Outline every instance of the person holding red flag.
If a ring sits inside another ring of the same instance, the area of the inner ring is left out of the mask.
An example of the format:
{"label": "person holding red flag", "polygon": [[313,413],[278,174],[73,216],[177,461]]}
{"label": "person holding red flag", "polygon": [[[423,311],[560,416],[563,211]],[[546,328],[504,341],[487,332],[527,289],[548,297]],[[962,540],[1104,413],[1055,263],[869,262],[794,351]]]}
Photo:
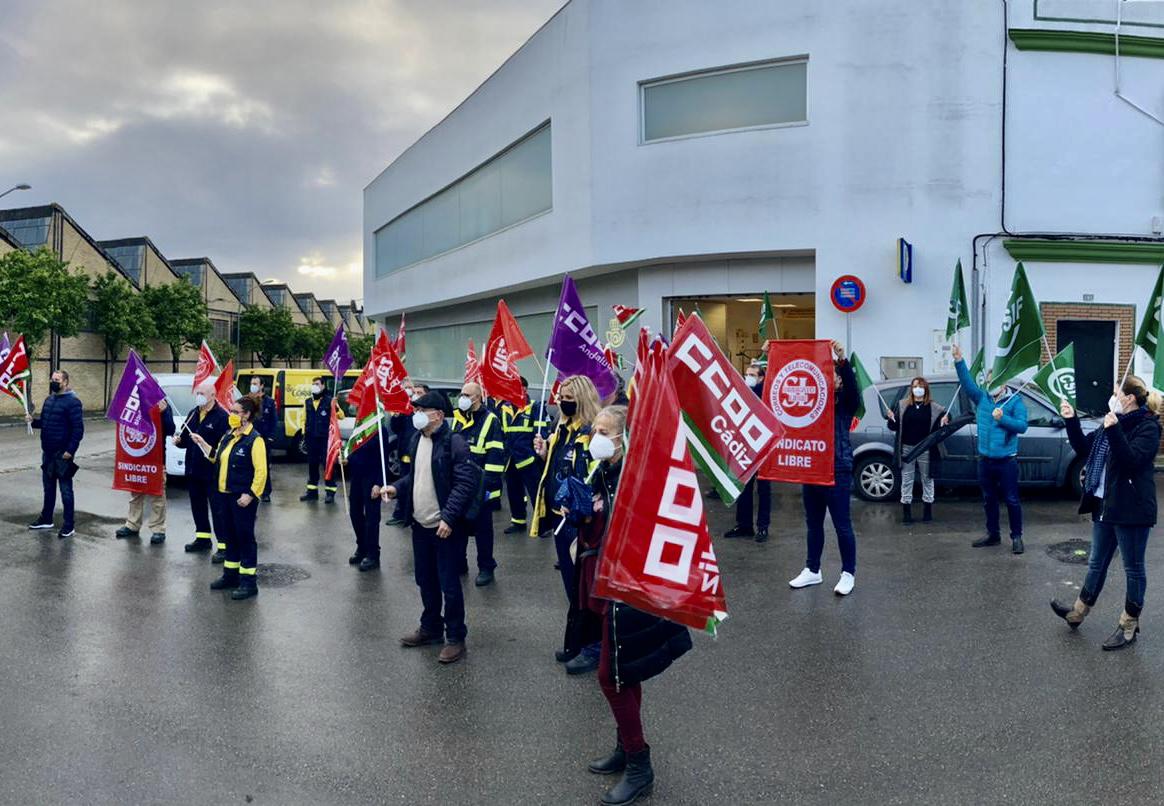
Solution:
{"label": "person holding red flag", "polygon": [[[493,583],[497,564],[494,555],[494,536],[493,513],[499,508],[503,475],[505,471],[503,434],[497,416],[486,409],[481,386],[470,382],[463,385],[458,401],[458,410],[454,412],[452,430],[463,437],[469,445],[472,457],[484,473],[483,497],[475,519],[470,526],[476,544],[478,572],[475,581],[477,588]],[[462,572],[467,572],[467,558]]]}
{"label": "person holding red flag", "polygon": [[185,545],[185,551],[190,553],[208,551],[215,547],[214,535],[217,535],[217,553],[211,557],[214,563],[224,562],[226,546],[224,534],[218,519],[218,513],[214,511],[214,531],[211,530],[211,498],[214,488],[214,467],[191,437],[195,433],[208,444],[216,446],[228,429],[228,414],[216,401],[214,384],[207,379],[194,389],[195,408],[188,414],[181,430],[173,439],[174,446],[185,449],[185,471],[191,511],[195,527],[195,536],[193,541]]}
{"label": "person holding red flag", "polygon": [[822,583],[821,562],[824,545],[824,520],[826,511],[830,514],[837,538],[842,560],[842,572],[833,592],[843,597],[851,593],[855,584],[856,556],[856,538],[851,519],[850,502],[852,483],[853,454],[849,437],[849,425],[860,403],[860,394],[852,367],[840,342],[833,340],[831,346],[835,356],[834,391],[834,480],[832,486],[808,484],[802,486],[807,532],[807,552],[806,567],[788,584],[795,589],[818,585]]}
{"label": "person holding red flag", "polygon": [[345,460],[350,485],[349,504],[349,518],[356,538],[356,549],[347,562],[363,572],[379,569],[381,552],[379,534],[382,505],[380,492],[384,482],[382,473],[381,452],[389,437],[382,415],[379,421],[370,423],[370,436],[363,436],[349,444]]}

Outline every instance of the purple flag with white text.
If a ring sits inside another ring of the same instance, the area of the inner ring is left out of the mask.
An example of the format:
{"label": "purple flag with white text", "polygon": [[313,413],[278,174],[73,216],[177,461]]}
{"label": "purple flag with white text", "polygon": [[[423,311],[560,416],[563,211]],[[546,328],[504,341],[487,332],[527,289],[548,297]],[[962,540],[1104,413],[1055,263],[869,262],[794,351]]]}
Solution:
{"label": "purple flag with white text", "polygon": [[324,356],[324,364],[333,374],[338,381],[354,363],[342,323],[341,322]]}
{"label": "purple flag with white text", "polygon": [[4,361],[7,357],[11,350],[11,345],[8,333],[5,331],[0,339],[0,362]]}
{"label": "purple flag with white text", "polygon": [[546,355],[547,359],[563,376],[584,375],[592,380],[601,398],[607,397],[617,389],[618,380],[605,358],[603,345],[589,323],[575,284],[571,277],[565,276]]}
{"label": "purple flag with white text", "polygon": [[151,410],[165,398],[165,392],[148,370],[141,358],[131,349],[122,375],[111,401],[106,418],[147,435],[155,434],[156,430],[153,419],[150,415]]}

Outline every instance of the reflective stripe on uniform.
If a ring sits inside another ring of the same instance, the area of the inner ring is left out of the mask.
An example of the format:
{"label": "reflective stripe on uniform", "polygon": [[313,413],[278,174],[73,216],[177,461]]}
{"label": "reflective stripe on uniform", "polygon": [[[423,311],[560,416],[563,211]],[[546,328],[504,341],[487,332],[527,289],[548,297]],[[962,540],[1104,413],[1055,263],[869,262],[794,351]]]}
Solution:
{"label": "reflective stripe on uniform", "polygon": [[519,470],[524,468],[530,465],[535,461],[535,457],[531,456],[519,462],[515,463],[514,467]]}
{"label": "reflective stripe on uniform", "polygon": [[532,433],[534,427],[530,426],[514,426],[507,429],[503,429],[508,433]]}
{"label": "reflective stripe on uniform", "polygon": [[504,450],[504,442],[497,440],[490,440],[484,444],[484,450],[496,449],[499,450]]}
{"label": "reflective stripe on uniform", "polygon": [[196,532],[195,535],[196,539],[208,539],[212,538],[212,533],[208,532]]}
{"label": "reflective stripe on uniform", "polygon": [[527,524],[527,519],[521,519],[511,518],[511,523],[514,525],[518,525],[523,526]]}
{"label": "reflective stripe on uniform", "polygon": [[484,470],[487,472],[495,472],[502,473],[506,470],[504,465],[492,464],[488,463],[484,465]]}
{"label": "reflective stripe on uniform", "polygon": [[225,551],[227,546],[225,542],[218,542],[217,545],[217,549],[220,551]]}
{"label": "reflective stripe on uniform", "polygon": [[487,493],[485,500],[490,500],[499,499],[501,494],[501,490],[498,490]]}
{"label": "reflective stripe on uniform", "polygon": [[337,487],[333,486],[325,486],[325,491],[329,493],[334,493],[337,491]]}
{"label": "reflective stripe on uniform", "polygon": [[252,568],[240,567],[240,574],[245,575],[252,576],[256,575],[256,568]]}
{"label": "reflective stripe on uniform", "polygon": [[232,561],[224,561],[224,569],[231,570],[235,570],[240,568],[240,562]]}
{"label": "reflective stripe on uniform", "polygon": [[316,491],[318,490],[318,486],[314,484],[307,484],[306,486],[306,490],[309,491]]}

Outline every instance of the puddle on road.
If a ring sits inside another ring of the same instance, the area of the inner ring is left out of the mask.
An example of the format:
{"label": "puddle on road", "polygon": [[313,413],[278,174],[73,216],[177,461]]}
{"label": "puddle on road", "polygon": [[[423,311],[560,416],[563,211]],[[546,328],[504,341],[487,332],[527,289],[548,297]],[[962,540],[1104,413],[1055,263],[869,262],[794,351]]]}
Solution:
{"label": "puddle on road", "polygon": [[1090,541],[1079,539],[1072,539],[1049,545],[1046,550],[1049,556],[1061,562],[1071,564],[1087,564],[1090,550]]}
{"label": "puddle on road", "polygon": [[298,566],[287,564],[272,563],[268,564],[260,563],[256,575],[260,587],[285,587],[310,578],[310,573]]}

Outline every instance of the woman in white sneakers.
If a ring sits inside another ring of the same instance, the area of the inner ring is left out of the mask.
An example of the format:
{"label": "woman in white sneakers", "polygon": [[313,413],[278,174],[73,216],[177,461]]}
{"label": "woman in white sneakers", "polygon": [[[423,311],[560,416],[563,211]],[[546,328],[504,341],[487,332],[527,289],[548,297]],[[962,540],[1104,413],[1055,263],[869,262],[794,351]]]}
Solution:
{"label": "woman in white sneakers", "polygon": [[807,530],[807,554],[806,567],[789,583],[792,588],[803,588],[820,584],[823,580],[821,572],[821,561],[824,545],[824,519],[826,511],[830,514],[837,536],[842,562],[842,572],[834,591],[841,596],[851,593],[855,584],[856,540],[852,524],[850,510],[853,458],[848,429],[861,399],[853,369],[845,356],[844,347],[834,339],[832,346],[835,356],[834,397],[834,486],[803,485],[802,490]]}

